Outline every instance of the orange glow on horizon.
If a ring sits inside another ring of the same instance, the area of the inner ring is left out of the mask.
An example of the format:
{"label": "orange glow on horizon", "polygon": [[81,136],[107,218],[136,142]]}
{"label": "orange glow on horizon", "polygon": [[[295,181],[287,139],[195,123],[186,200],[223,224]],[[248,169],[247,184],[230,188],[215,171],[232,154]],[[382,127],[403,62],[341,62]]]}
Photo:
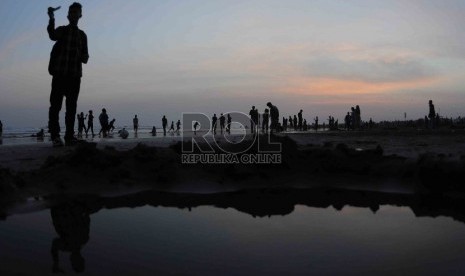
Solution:
{"label": "orange glow on horizon", "polygon": [[349,95],[353,94],[357,95],[377,93],[392,91],[398,91],[408,89],[414,89],[428,87],[438,82],[440,78],[425,78],[412,80],[391,82],[372,82],[360,80],[348,80],[332,78],[324,78],[308,79],[301,78],[303,79],[295,79],[290,81],[291,85],[282,90],[288,93],[303,95]]}

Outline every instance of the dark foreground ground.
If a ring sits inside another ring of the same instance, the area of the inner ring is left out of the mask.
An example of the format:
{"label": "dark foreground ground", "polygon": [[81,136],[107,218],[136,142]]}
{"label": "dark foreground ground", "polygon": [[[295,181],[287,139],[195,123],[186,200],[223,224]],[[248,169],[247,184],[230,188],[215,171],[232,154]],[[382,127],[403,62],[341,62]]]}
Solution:
{"label": "dark foreground ground", "polygon": [[[313,134],[293,134],[273,136],[273,143],[282,143],[281,164],[181,164],[182,142],[161,145],[157,143],[109,144],[84,143],[76,147],[57,150],[48,147],[22,148],[18,147],[2,148],[0,175],[0,214],[5,217],[19,210],[32,201],[40,202],[39,206],[48,206],[64,199],[77,198],[88,203],[91,209],[108,208],[112,206],[153,205],[188,207],[207,205],[230,207],[258,216],[287,213],[297,204],[305,204],[309,206],[333,206],[340,209],[343,205],[366,206],[376,212],[379,205],[390,204],[410,207],[417,214],[434,216],[445,215],[464,221],[465,208],[462,203],[465,198],[465,134],[463,130],[445,130],[433,132],[408,130],[410,131],[345,132]],[[230,145],[220,142],[228,151],[238,151],[242,145]],[[257,147],[252,147],[242,154],[257,154]],[[262,144],[266,146],[266,137],[260,137]],[[224,153],[217,148],[215,153]]]}

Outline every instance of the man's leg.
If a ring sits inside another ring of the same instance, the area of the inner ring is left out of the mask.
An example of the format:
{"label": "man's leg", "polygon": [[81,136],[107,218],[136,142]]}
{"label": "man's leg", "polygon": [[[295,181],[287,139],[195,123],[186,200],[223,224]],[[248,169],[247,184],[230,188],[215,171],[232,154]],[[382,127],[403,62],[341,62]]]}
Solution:
{"label": "man's leg", "polygon": [[52,140],[59,137],[60,135],[59,117],[59,113],[62,107],[62,103],[64,94],[63,79],[59,77],[54,76],[52,80],[52,88],[50,96],[49,120],[48,125],[49,131],[51,135]]}
{"label": "man's leg", "polygon": [[80,87],[80,80],[81,82],[80,77],[75,78],[67,78],[67,87],[68,87],[66,95],[66,110],[65,119],[66,127],[65,140],[71,140],[74,136],[74,128],[77,103]]}

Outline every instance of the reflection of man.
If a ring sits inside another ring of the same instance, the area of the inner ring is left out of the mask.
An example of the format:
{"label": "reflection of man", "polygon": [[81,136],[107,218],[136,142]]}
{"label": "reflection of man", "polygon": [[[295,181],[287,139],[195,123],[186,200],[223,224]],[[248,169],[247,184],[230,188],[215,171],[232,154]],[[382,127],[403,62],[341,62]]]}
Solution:
{"label": "reflection of man", "polygon": [[66,109],[65,122],[66,128],[65,139],[65,143],[69,145],[75,144],[77,140],[74,136],[74,128],[76,109],[80,87],[82,72],[82,63],[87,63],[89,57],[87,45],[87,37],[85,33],[78,28],[78,22],[82,15],[82,6],[78,3],[73,3],[69,8],[68,15],[69,25],[55,28],[54,9],[49,9],[48,14],[50,19],[47,29],[50,39],[56,41],[51,53],[49,65],[49,73],[53,76],[52,83],[52,88],[50,96],[49,121],[49,131],[51,135],[53,146],[64,146],[60,136],[59,115],[62,105],[63,97],[66,96]]}
{"label": "reflection of man", "polygon": [[51,214],[54,227],[59,237],[54,239],[52,243],[51,253],[53,258],[53,273],[64,272],[59,266],[59,251],[67,252],[71,252],[70,259],[71,264],[75,272],[83,272],[85,269],[85,261],[80,252],[82,247],[86,244],[89,239],[90,219],[89,214],[85,206],[75,202],[69,202],[64,204],[51,208]]}

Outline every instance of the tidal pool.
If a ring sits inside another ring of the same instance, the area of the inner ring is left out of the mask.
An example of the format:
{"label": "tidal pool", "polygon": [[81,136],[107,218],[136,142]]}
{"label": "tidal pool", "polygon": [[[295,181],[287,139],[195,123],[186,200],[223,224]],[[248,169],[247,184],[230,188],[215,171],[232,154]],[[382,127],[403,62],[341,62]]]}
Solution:
{"label": "tidal pool", "polygon": [[203,206],[190,209],[146,206],[134,208],[101,209],[91,213],[79,204],[69,203],[49,209],[23,215],[13,215],[0,222],[0,275],[24,274],[29,275],[41,275],[56,272],[74,273],[80,272],[89,275],[328,275],[464,275],[465,268],[465,224],[446,217],[416,217],[410,208],[384,205],[374,214],[369,208],[345,207],[339,211],[333,208],[316,208],[300,205],[295,206],[295,210],[286,216],[255,217],[232,208],[222,208]]}

